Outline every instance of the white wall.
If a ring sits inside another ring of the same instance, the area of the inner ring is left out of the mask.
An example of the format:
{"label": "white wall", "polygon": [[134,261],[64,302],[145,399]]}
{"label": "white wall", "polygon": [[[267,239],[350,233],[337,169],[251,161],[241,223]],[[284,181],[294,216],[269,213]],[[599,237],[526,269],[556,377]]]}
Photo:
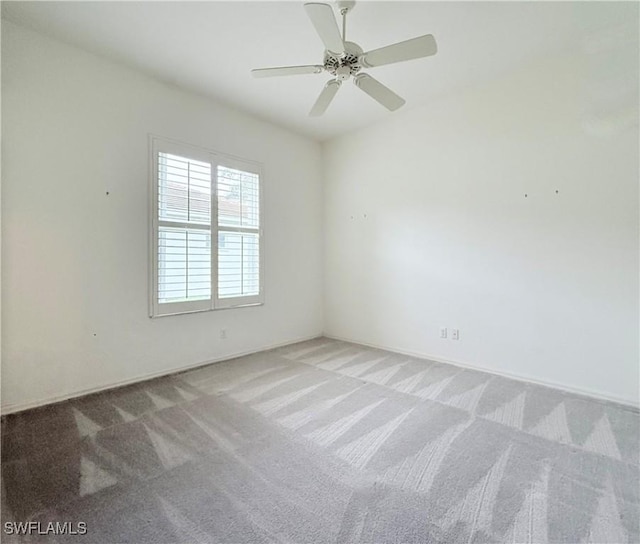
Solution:
{"label": "white wall", "polygon": [[[329,335],[443,359],[638,404],[638,261],[639,257],[638,212],[639,147],[637,121],[637,47],[619,64],[618,50],[594,53],[577,49],[534,61],[503,77],[432,102],[429,106],[396,113],[384,123],[350,134],[325,144],[325,332]],[[439,327],[460,328],[460,341],[438,339]]]}
{"label": "white wall", "polygon": [[[3,326],[2,365],[2,408],[7,411],[148,375],[321,334],[322,330],[322,222],[319,144],[213,102],[162,84],[134,71],[3,21],[2,44],[2,137],[3,143],[2,248]],[[148,318],[148,132],[262,162],[265,181],[264,237],[266,302],[265,306],[153,319]],[[229,339],[219,340],[219,330],[226,327]]]}
{"label": "white wall", "polygon": [[[213,102],[160,83],[134,71],[3,21],[2,26],[2,411],[8,411],[145,376],[319,334],[323,330],[322,247],[324,242],[325,332],[335,336],[462,363],[638,403],[638,134],[620,97],[620,81],[605,87],[611,72],[601,75],[588,58],[575,52],[536,61],[492,83],[467,89],[421,108],[396,112],[387,122],[331,141],[322,152],[318,144]],[[265,163],[266,306],[153,319],[147,318],[148,192],[147,136],[150,132]],[[441,325],[462,330],[459,342],[437,338]],[[218,339],[221,327],[228,329],[228,340]]]}

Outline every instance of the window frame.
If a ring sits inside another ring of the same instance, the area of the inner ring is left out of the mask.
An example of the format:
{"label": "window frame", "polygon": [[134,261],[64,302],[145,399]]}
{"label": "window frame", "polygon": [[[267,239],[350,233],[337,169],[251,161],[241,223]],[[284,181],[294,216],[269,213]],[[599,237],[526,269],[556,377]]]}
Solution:
{"label": "window frame", "polygon": [[[149,139],[149,211],[150,219],[148,223],[150,232],[149,241],[149,316],[153,318],[174,315],[262,305],[264,301],[264,248],[263,233],[264,211],[264,185],[263,168],[261,163],[150,134]],[[199,230],[209,230],[211,242],[211,299],[178,302],[160,303],[158,299],[159,249],[158,241],[160,228],[164,222],[180,228],[195,228]],[[165,221],[159,219],[158,208],[159,181],[158,176],[158,154],[162,152],[173,154],[187,158],[209,163],[211,168],[211,212],[209,229],[200,229],[191,224],[178,221]],[[257,295],[220,298],[218,290],[218,237],[220,231],[257,234],[259,253],[258,266],[259,291]],[[239,170],[258,175],[258,227],[245,227],[219,226],[218,221],[218,199],[217,195],[218,175],[218,166]]]}

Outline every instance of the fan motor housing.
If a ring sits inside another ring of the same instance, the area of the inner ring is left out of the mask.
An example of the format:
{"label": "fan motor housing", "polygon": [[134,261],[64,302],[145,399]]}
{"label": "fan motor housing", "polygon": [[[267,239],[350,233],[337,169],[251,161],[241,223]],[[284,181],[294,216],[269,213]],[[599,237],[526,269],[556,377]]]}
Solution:
{"label": "fan motor housing", "polygon": [[325,50],[324,65],[325,70],[333,75],[338,79],[343,81],[356,74],[361,70],[362,66],[359,62],[359,58],[363,52],[362,48],[353,42],[345,42],[345,54],[341,56]]}

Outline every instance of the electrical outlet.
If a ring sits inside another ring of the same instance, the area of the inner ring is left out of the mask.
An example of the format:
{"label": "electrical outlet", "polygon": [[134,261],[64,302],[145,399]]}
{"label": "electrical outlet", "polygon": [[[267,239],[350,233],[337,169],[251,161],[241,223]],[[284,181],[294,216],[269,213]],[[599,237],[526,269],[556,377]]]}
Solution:
{"label": "electrical outlet", "polygon": [[459,329],[452,329],[452,334],[451,336],[452,340],[459,340]]}
{"label": "electrical outlet", "polygon": [[441,327],[440,330],[440,338],[442,339],[446,339],[447,337],[447,328],[445,327]]}
{"label": "electrical outlet", "polygon": [[220,329],[220,340],[221,338],[223,340],[227,338],[227,331],[225,328],[221,328],[223,329]]}

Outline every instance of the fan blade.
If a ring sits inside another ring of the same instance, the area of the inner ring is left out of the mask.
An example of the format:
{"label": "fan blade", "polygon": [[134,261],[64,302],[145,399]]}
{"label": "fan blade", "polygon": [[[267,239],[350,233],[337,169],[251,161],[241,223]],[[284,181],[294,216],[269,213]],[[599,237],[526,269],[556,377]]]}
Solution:
{"label": "fan blade", "polygon": [[354,76],[354,84],[385,107],[391,111],[395,111],[403,105],[405,104],[405,100],[396,94],[378,81],[367,74],[362,73]]}
{"label": "fan blade", "polygon": [[321,73],[324,68],[322,65],[305,65],[301,66],[277,67],[269,68],[253,69],[251,72],[253,77],[258,78],[293,75],[310,74]]}
{"label": "fan blade", "polygon": [[362,65],[366,67],[374,67],[404,61],[430,56],[437,53],[437,45],[433,35],[426,35],[408,40],[367,52],[360,56],[359,60]]}
{"label": "fan blade", "polygon": [[345,51],[343,42],[333,11],[332,7],[326,4],[318,3],[307,3],[304,6],[310,19],[327,50],[338,55],[342,55]]}
{"label": "fan blade", "polygon": [[325,86],[312,108],[309,113],[309,116],[321,116],[325,112],[341,85],[340,80],[330,80]]}

